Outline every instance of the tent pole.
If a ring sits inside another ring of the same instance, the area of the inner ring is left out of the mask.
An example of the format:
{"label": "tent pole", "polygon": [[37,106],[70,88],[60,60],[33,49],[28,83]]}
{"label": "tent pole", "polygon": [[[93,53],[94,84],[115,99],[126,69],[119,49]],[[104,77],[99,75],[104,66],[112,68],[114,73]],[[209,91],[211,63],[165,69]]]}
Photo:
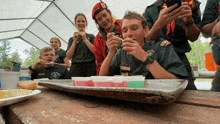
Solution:
{"label": "tent pole", "polygon": [[56,35],[62,40],[66,43],[68,43],[56,33],[50,28],[40,20],[38,19],[36,19],[40,22],[52,32]]}
{"label": "tent pole", "polygon": [[17,37],[20,38],[22,40],[35,47],[38,49],[39,49],[39,48],[29,42],[23,38],[21,37]]}
{"label": "tent pole", "polygon": [[54,3],[56,2],[53,2],[55,6],[59,9],[62,14],[74,25],[75,28],[75,25],[68,17],[59,7]]}
{"label": "tent pole", "polygon": [[27,29],[27,31],[28,31],[35,36],[50,46],[50,44],[45,41],[41,38],[31,31]]}
{"label": "tent pole", "polygon": [[24,29],[15,29],[17,30],[13,30],[1,31],[0,33],[11,32],[15,31],[26,30]]}

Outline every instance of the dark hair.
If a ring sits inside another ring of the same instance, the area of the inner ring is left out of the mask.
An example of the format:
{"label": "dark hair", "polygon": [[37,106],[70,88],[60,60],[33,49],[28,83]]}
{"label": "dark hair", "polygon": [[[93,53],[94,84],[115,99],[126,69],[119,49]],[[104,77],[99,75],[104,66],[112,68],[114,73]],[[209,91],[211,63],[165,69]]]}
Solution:
{"label": "dark hair", "polygon": [[[99,25],[94,15],[94,19],[97,27],[100,32],[105,32],[105,30],[100,26]],[[110,10],[106,8],[104,9],[103,9],[100,11],[98,12],[104,11],[102,10],[106,10],[111,16],[113,18]],[[98,14],[97,12],[96,14]]]}
{"label": "dark hair", "polygon": [[134,12],[128,11],[127,12],[126,11],[122,21],[121,20],[121,25],[122,27],[122,23],[124,19],[134,19],[141,20],[142,27],[145,28],[146,28],[147,24],[145,23],[147,22],[145,18],[141,15],[139,13],[132,11]]}
{"label": "dark hair", "polygon": [[78,16],[83,16],[84,17],[87,24],[88,26],[88,23],[86,17],[83,13],[79,13],[75,15],[75,22],[76,24],[76,20]]}

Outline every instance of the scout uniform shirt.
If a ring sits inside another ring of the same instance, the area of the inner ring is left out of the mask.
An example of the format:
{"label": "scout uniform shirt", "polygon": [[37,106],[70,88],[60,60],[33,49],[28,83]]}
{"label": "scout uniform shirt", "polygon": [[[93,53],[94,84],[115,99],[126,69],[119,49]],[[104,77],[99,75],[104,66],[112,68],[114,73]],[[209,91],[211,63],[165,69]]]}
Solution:
{"label": "scout uniform shirt", "polygon": [[70,74],[69,76],[69,72],[65,66],[57,64],[53,64],[55,65],[51,67],[42,67],[34,70],[31,74],[31,80],[36,79],[44,78],[55,79],[71,79]]}
{"label": "scout uniform shirt", "polygon": [[[83,36],[79,35],[78,41],[77,41],[74,54],[71,60],[72,64],[75,63],[90,62],[95,60],[95,55],[91,52],[82,39],[82,37]],[[86,32],[86,37],[91,44],[93,44],[95,36],[92,34],[87,34]],[[67,51],[69,50],[73,42],[73,38],[72,36],[69,40],[68,44]]]}
{"label": "scout uniform shirt", "polygon": [[[188,39],[185,34],[185,30],[179,25],[183,23],[183,20],[178,18],[171,24],[167,24],[169,25],[163,27],[158,37],[166,39],[171,42],[176,52],[181,53],[183,53],[190,52],[191,48],[188,42]],[[147,26],[151,29],[158,18],[159,14],[162,9],[164,4],[164,0],[158,0],[158,1],[147,7],[143,15],[146,19],[147,23]],[[199,29],[201,25],[201,20],[200,7],[199,9],[200,2],[197,0],[191,0],[192,16],[193,19],[195,24]],[[184,0],[181,1],[184,2]],[[185,0],[188,1],[190,0]]]}
{"label": "scout uniform shirt", "polygon": [[214,21],[219,17],[220,13],[220,0],[207,0],[207,2],[204,13],[202,21],[202,26],[200,27],[204,27],[203,26],[213,22]]}
{"label": "scout uniform shirt", "polygon": [[[145,52],[152,51],[153,53],[153,55],[152,55],[157,62],[167,71],[182,79],[184,79],[188,77],[187,71],[186,71],[185,67],[177,55],[172,45],[169,41],[158,39],[161,40],[156,42],[154,41],[146,41],[146,39],[145,38],[145,43],[143,47],[143,50],[147,51]],[[129,75],[127,76],[136,75],[144,75],[146,79],[154,79],[153,75],[150,72],[146,67],[143,62],[137,59],[132,55],[128,55],[127,52],[121,49],[114,55],[109,68],[111,75]]]}

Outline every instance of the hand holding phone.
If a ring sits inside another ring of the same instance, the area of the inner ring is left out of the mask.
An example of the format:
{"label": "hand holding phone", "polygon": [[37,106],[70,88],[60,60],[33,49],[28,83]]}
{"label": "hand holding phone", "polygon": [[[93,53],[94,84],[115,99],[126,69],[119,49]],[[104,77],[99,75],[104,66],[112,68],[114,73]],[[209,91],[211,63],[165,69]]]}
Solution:
{"label": "hand holding phone", "polygon": [[180,7],[181,5],[181,0],[166,0],[166,4],[168,8],[169,7],[177,3],[178,5],[178,6],[170,11],[171,12],[176,9]]}

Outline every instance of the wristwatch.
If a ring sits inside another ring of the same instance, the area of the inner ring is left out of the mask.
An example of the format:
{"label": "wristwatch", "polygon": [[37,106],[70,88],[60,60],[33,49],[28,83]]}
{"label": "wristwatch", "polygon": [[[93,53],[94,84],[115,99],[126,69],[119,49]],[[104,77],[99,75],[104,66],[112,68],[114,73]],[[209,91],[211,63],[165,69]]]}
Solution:
{"label": "wristwatch", "polygon": [[185,26],[187,27],[190,27],[192,24],[193,26],[194,20],[193,18],[192,21],[190,24],[186,24],[185,22]]}
{"label": "wristwatch", "polygon": [[145,66],[146,64],[146,66],[153,63],[154,61],[154,59],[152,55],[154,54],[150,52],[148,52],[149,55],[147,57],[144,63]]}

